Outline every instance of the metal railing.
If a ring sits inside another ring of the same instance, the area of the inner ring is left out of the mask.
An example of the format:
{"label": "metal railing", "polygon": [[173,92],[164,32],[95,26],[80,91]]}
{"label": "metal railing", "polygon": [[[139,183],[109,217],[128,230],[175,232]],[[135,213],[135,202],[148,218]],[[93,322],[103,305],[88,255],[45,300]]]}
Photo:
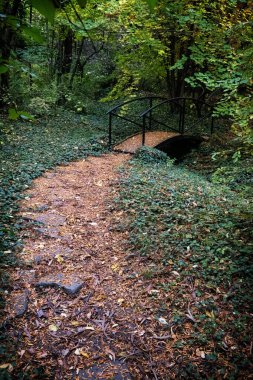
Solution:
{"label": "metal railing", "polygon": [[[212,115],[213,111],[213,106],[205,102],[198,99],[187,97],[180,97],[168,99],[168,98],[156,96],[150,96],[146,97],[141,97],[132,99],[121,103],[109,110],[107,113],[109,116],[109,147],[112,148],[112,123],[113,117],[116,117],[122,119],[140,127],[142,134],[142,145],[145,145],[145,134],[147,129],[151,129],[154,123],[165,127],[169,130],[183,134],[188,131],[197,124],[195,123],[190,126],[186,128],[185,124],[186,114],[186,106],[188,102],[192,103],[195,107],[197,112],[198,122],[199,122],[209,117],[211,118],[210,132],[212,135],[214,128],[214,119]],[[179,115],[178,125],[177,128],[171,126],[160,120],[157,120],[154,116],[154,111],[163,106],[164,105],[170,105],[172,110],[177,108]],[[140,114],[136,115],[140,121],[133,120],[128,117],[120,115],[116,112],[124,106],[130,103],[143,101],[148,99],[149,103],[149,108]],[[203,106],[207,106],[210,110],[202,117],[202,110]],[[154,106],[154,100],[163,100]]]}

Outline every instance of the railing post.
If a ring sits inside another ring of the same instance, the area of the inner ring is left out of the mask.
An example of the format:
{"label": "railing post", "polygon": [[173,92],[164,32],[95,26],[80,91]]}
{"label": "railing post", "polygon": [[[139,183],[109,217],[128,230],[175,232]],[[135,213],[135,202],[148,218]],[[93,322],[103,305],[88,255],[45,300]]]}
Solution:
{"label": "railing post", "polygon": [[[149,114],[149,130],[151,130],[152,124],[152,109]],[[149,108],[151,109],[153,105],[153,98],[150,98],[149,104]]]}
{"label": "railing post", "polygon": [[112,115],[110,111],[109,113],[109,139],[108,137],[109,143],[109,149],[112,150]]}
{"label": "railing post", "polygon": [[143,119],[142,134],[142,146],[146,145],[145,144],[145,139],[146,125],[146,118],[144,114]]}

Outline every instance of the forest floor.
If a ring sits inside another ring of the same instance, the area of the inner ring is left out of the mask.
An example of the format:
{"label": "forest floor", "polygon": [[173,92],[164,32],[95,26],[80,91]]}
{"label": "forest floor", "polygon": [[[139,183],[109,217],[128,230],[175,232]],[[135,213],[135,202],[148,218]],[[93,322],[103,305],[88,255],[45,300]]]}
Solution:
{"label": "forest floor", "polygon": [[[110,207],[117,192],[119,167],[129,159],[129,154],[110,154],[99,157],[93,157],[62,166],[47,172],[33,182],[32,188],[27,191],[21,205],[20,214],[27,224],[22,233],[24,247],[22,251],[22,261],[26,268],[11,270],[10,275],[13,290],[7,299],[6,310],[8,317],[7,322],[9,333],[15,343],[17,354],[15,373],[27,373],[31,378],[66,379],[129,379],[166,378],[166,374],[173,365],[173,359],[168,354],[177,338],[172,329],[165,329],[168,324],[165,318],[156,318],[149,299],[159,292],[139,276],[146,268],[145,260],[133,254],[126,255],[126,244],[130,232],[118,230],[123,212]],[[201,355],[197,352],[196,360]]]}
{"label": "forest floor", "polygon": [[117,175],[115,170],[130,157],[123,154],[111,154],[103,157],[92,157],[64,166],[60,166],[35,180],[32,187],[26,194],[21,206],[21,215],[27,222],[27,227],[23,232],[24,248],[22,252],[22,258],[29,268],[25,270],[16,269],[11,275],[14,289],[7,303],[9,317],[20,317],[9,321],[11,325],[10,334],[19,341],[17,348],[19,359],[17,363],[18,371],[34,372],[32,370],[39,367],[47,368],[43,376],[47,378],[64,379],[70,378],[81,379],[89,378],[88,374],[94,372],[93,378],[107,378],[116,374],[118,379],[129,378],[127,366],[118,361],[136,355],[135,336],[144,334],[142,325],[147,319],[144,308],[141,312],[142,297],[138,288],[134,289],[132,282],[129,278],[129,268],[124,249],[124,241],[129,233],[114,231],[113,220],[121,217],[120,212],[111,212],[107,207],[117,188]]}
{"label": "forest floor", "polygon": [[[252,245],[249,213],[251,205],[250,190],[251,167],[249,159],[244,161],[244,170],[228,167],[230,186],[221,182],[212,183],[209,175],[213,165],[205,146],[181,165],[176,165],[163,154],[155,150],[141,151],[130,160],[127,154],[103,153],[103,133],[99,142],[88,140],[91,131],[76,127],[66,136],[69,126],[66,122],[66,129],[59,125],[37,133],[32,125],[19,130],[20,140],[15,137],[3,150],[2,188],[3,200],[2,231],[6,236],[2,259],[1,295],[6,299],[5,310],[2,314],[1,341],[4,345],[1,350],[0,379],[137,379],[252,379],[252,267],[251,263]],[[16,262],[11,252],[16,252]],[[18,212],[17,203],[22,207]]]}

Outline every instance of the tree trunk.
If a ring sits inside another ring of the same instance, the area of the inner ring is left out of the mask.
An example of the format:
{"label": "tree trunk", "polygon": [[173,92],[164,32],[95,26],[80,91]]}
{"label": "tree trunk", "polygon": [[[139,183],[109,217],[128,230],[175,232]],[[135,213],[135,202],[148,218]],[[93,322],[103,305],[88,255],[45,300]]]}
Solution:
{"label": "tree trunk", "polygon": [[70,72],[71,68],[72,61],[73,37],[73,31],[69,29],[65,38],[63,42],[63,52],[62,69],[62,73],[65,74]]}
{"label": "tree trunk", "polygon": [[[8,23],[3,21],[0,27],[0,47],[1,63],[8,64],[12,49],[15,49],[16,35],[16,31],[8,25]],[[23,8],[22,0],[14,0],[13,2],[5,1],[2,2],[1,12],[8,18],[10,16],[17,18],[19,13]],[[0,75],[0,107],[4,107],[7,102],[6,96],[8,92],[9,86],[9,71]]]}

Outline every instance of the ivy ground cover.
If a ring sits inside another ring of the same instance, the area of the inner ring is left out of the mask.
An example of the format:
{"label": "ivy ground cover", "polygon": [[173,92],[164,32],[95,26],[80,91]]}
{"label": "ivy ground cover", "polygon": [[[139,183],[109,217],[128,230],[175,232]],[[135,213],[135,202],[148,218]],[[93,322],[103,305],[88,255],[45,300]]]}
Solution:
{"label": "ivy ground cover", "polygon": [[117,207],[125,212],[121,228],[130,230],[129,248],[133,255],[143,256],[143,264],[135,276],[142,278],[145,284],[152,309],[155,313],[158,321],[163,322],[164,335],[169,334],[173,342],[164,346],[176,378],[216,379],[225,377],[230,379],[247,378],[251,374],[252,337],[251,315],[252,311],[252,242],[249,228],[243,221],[242,212],[250,208],[250,201],[228,187],[210,183],[205,177],[175,165],[164,156],[148,149],[142,149],[122,174],[120,198],[116,199]]}

